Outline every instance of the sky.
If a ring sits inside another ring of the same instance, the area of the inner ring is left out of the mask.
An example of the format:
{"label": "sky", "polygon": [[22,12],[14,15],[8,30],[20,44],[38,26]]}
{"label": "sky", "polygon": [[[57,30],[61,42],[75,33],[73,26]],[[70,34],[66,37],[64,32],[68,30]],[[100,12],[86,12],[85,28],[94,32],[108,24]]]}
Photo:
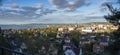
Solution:
{"label": "sky", "polygon": [[37,23],[48,24],[65,23],[80,23],[97,22],[106,22],[105,18],[104,20],[104,15],[106,15],[110,12],[109,11],[106,6],[103,6],[104,3],[110,3],[115,7],[119,7],[119,6],[116,2],[118,1],[116,0],[0,0],[0,24],[24,24]]}

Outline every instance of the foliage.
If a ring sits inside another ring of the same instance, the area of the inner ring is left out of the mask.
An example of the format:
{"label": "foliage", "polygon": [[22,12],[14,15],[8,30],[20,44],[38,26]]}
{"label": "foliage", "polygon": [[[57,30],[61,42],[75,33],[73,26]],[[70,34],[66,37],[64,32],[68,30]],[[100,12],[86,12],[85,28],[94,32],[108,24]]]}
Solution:
{"label": "foliage", "polygon": [[79,47],[79,42],[81,33],[79,31],[75,30],[76,31],[71,31],[70,33],[72,38],[71,38],[76,47]]}
{"label": "foliage", "polygon": [[[105,17],[106,20],[116,26],[118,26],[118,30],[117,30],[110,34],[114,34],[113,35],[111,39],[115,41],[112,41],[108,47],[108,51],[110,51],[111,55],[117,55],[117,54],[120,50],[120,9],[113,8],[112,5],[111,5],[107,3],[106,4],[106,5],[110,11],[112,13],[110,14],[109,14],[106,16]],[[120,0],[119,0],[119,1],[120,1]]]}
{"label": "foliage", "polygon": [[120,26],[120,10],[116,8],[113,8],[112,5],[111,5],[107,3],[106,4],[106,5],[109,9],[111,13],[111,14],[106,15],[108,16],[104,16],[107,21],[117,26]]}

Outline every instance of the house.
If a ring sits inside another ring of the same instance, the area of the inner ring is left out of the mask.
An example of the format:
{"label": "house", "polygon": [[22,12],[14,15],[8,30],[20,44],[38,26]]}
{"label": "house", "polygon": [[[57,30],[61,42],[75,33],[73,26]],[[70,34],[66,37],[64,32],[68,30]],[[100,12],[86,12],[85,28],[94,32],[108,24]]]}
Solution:
{"label": "house", "polygon": [[23,42],[20,47],[22,49],[26,49],[27,47],[27,45]]}
{"label": "house", "polygon": [[75,29],[71,27],[70,28],[69,26],[68,31],[73,31]]}
{"label": "house", "polygon": [[98,26],[99,30],[100,29],[104,27],[104,25],[100,24]]}
{"label": "house", "polygon": [[115,30],[119,29],[117,28],[119,27],[113,26],[111,27],[110,28],[110,29]]}
{"label": "house", "polygon": [[70,43],[71,41],[69,36],[66,36],[64,39],[65,44],[66,43]]}
{"label": "house", "polygon": [[69,33],[65,33],[64,36],[64,40],[63,51],[67,50],[65,49],[67,48],[71,48],[71,44],[70,35]]}
{"label": "house", "polygon": [[55,42],[59,44],[63,43],[62,42],[62,39],[56,39]]}
{"label": "house", "polygon": [[102,28],[105,30],[107,30],[107,27],[105,26]]}
{"label": "house", "polygon": [[58,28],[58,31],[63,31],[65,29],[61,28]]}
{"label": "house", "polygon": [[90,44],[90,41],[87,39],[82,39],[82,41],[81,39],[79,43],[82,44]]}
{"label": "house", "polygon": [[76,55],[74,51],[70,48],[66,48],[66,51],[63,53],[66,55]]}
{"label": "house", "polygon": [[79,27],[74,30],[81,30],[81,28]]}
{"label": "house", "polygon": [[58,33],[56,36],[56,38],[61,38],[61,34]]}
{"label": "house", "polygon": [[56,49],[52,49],[51,51],[51,55],[57,55],[58,54],[58,50]]}
{"label": "house", "polygon": [[97,36],[93,35],[91,36],[89,37],[91,38],[95,38]]}
{"label": "house", "polygon": [[104,46],[98,43],[97,43],[93,45],[93,52],[98,53],[105,51],[104,50]]}
{"label": "house", "polygon": [[88,40],[92,43],[96,42],[95,38],[89,38]]}
{"label": "house", "polygon": [[108,46],[109,41],[109,37],[103,37],[100,42],[100,44],[104,46]]}
{"label": "house", "polygon": [[71,42],[70,35],[69,33],[66,33],[64,37],[64,42],[66,43],[70,43]]}
{"label": "house", "polygon": [[63,51],[67,50],[65,49],[67,48],[71,48],[71,44],[64,44],[63,47]]}
{"label": "house", "polygon": [[93,32],[93,29],[89,27],[84,27],[83,29],[82,27],[82,32],[86,32],[90,33]]}

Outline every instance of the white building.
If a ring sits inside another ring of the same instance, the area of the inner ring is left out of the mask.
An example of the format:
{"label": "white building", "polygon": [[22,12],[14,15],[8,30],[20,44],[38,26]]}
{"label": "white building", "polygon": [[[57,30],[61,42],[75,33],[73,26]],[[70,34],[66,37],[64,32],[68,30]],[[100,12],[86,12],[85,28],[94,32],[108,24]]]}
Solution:
{"label": "white building", "polygon": [[101,23],[100,25],[99,23],[98,28],[103,28],[104,27]]}
{"label": "white building", "polygon": [[82,32],[94,32],[92,31],[94,30],[89,27],[84,27],[86,28],[82,28]]}
{"label": "white building", "polygon": [[62,37],[58,34],[57,33],[56,38],[60,38]]}
{"label": "white building", "polygon": [[58,28],[58,31],[63,31],[65,29],[61,28]]}
{"label": "white building", "polygon": [[102,28],[106,30],[107,28],[108,27],[104,27]]}
{"label": "white building", "polygon": [[71,27],[68,28],[69,31],[73,31],[75,29]]}

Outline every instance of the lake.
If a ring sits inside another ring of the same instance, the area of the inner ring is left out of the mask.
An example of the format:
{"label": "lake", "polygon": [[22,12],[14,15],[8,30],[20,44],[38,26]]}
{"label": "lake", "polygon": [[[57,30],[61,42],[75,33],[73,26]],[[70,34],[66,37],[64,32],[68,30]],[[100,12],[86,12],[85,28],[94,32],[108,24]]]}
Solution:
{"label": "lake", "polygon": [[47,28],[47,25],[0,25],[1,29],[22,29],[35,28]]}

